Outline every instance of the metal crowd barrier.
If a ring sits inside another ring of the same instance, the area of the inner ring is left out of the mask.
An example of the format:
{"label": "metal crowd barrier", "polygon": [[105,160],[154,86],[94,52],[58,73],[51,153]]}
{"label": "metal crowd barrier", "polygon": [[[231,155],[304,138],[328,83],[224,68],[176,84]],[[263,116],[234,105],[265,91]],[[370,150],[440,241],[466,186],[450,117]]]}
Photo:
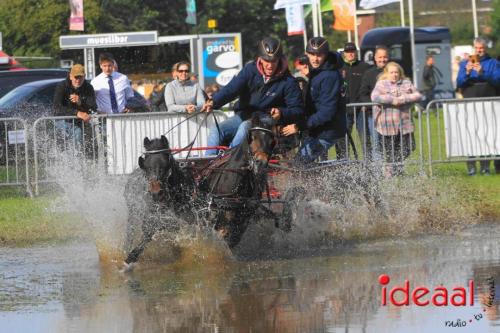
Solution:
{"label": "metal crowd barrier", "polygon": [[[423,172],[424,158],[422,151],[423,143],[422,123],[423,117],[422,108],[417,103],[409,110],[409,116],[413,125],[413,133],[407,137],[402,134],[402,123],[394,124],[399,130],[399,134],[392,136],[383,136],[376,131],[376,126],[372,111],[375,106],[379,107],[382,111],[381,116],[385,115],[384,110],[384,105],[377,103],[351,103],[346,106],[346,121],[350,130],[340,145],[336,145],[337,157],[351,159],[356,158],[364,163],[371,164],[383,164],[401,168],[406,164],[416,164]],[[348,141],[352,138],[358,153],[355,155],[353,150]]]}
{"label": "metal crowd barrier", "polygon": [[[177,113],[161,112],[100,115],[94,116],[90,124],[83,123],[74,117],[46,117],[38,119],[33,125],[34,149],[34,177],[35,193],[39,194],[39,184],[55,181],[50,171],[58,159],[64,154],[89,161],[102,162],[107,173],[111,175],[121,175],[131,173],[138,165],[138,158],[143,152],[143,141],[146,136],[151,139],[166,135],[171,148],[183,148],[192,143],[194,148],[207,146],[208,131],[215,122],[214,117],[220,122],[227,119],[228,115],[220,110],[212,113],[200,113],[194,116],[183,113]],[[202,151],[192,151],[190,157],[199,157]],[[178,153],[177,158],[187,157],[188,151]]]}
{"label": "metal crowd barrier", "polygon": [[27,195],[33,196],[30,185],[29,150],[29,145],[27,127],[27,121],[17,118],[0,118],[0,186],[25,186]]}
{"label": "metal crowd barrier", "polygon": [[486,98],[444,99],[430,101],[426,109],[427,131],[427,159],[429,172],[432,176],[433,164],[457,162],[500,160],[500,97],[490,97]]}

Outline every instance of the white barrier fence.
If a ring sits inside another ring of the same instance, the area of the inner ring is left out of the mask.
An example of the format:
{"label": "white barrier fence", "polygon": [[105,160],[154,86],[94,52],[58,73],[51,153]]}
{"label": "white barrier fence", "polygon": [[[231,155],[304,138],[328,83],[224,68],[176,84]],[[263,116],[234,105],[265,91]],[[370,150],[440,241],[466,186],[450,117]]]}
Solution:
{"label": "white barrier fence", "polygon": [[[207,147],[208,130],[214,125],[214,115],[220,123],[233,114],[218,111],[213,114],[202,113],[188,120],[189,115],[180,113],[156,113],[105,115],[98,115],[96,125],[82,124],[73,117],[59,117],[41,118],[34,122],[32,132],[24,120],[13,118],[0,119],[0,186],[26,186],[26,191],[31,194],[29,174],[35,175],[32,181],[38,193],[38,184],[51,181],[48,172],[60,151],[76,151],[89,160],[97,160],[100,153],[104,159],[107,173],[113,175],[128,174],[136,168],[138,157],[142,154],[144,137],[154,138],[166,134],[172,148],[182,148],[194,141],[193,147]],[[500,160],[500,98],[482,98],[478,99],[436,100],[430,102],[424,114],[418,107],[411,115],[416,127],[414,142],[417,148],[404,163],[428,164],[430,174],[434,164],[475,160]],[[353,112],[354,123],[352,132],[359,132],[355,138],[359,159],[369,162],[377,154],[383,153],[384,145],[377,144],[376,134],[373,129],[375,120],[369,115],[374,103],[362,104],[349,104]],[[351,159],[353,154],[346,140],[343,144],[346,157]],[[395,150],[392,163],[402,164],[401,159],[396,158],[400,150]],[[203,152],[191,151],[190,156],[195,157],[200,156]],[[60,124],[72,125],[61,131]],[[177,156],[184,157],[189,153],[182,152]],[[392,162],[386,156],[386,163]],[[337,149],[341,150],[341,144]]]}
{"label": "white barrier fence", "polygon": [[[194,117],[187,119],[188,115],[180,113],[147,113],[124,115],[113,115],[106,118],[106,126],[107,168],[109,174],[126,174],[130,173],[137,168],[138,157],[143,154],[143,141],[145,137],[156,138],[165,134],[170,144],[171,148],[184,148],[193,142],[193,147],[206,147],[209,130],[215,123],[214,117],[219,123],[228,117],[226,113],[218,111],[211,113],[201,113]],[[203,151],[193,151],[189,153],[191,157],[199,157],[203,155]],[[187,157],[188,151],[178,153],[177,158]]]}
{"label": "white barrier fence", "polygon": [[489,97],[487,98],[448,99],[430,101],[426,110],[427,136],[427,161],[430,175],[434,164],[455,162],[500,160],[500,97]]}
{"label": "white barrier fence", "polygon": [[[83,123],[72,117],[46,117],[36,120],[33,126],[34,150],[34,178],[35,192],[39,194],[39,184],[53,182],[51,171],[63,152],[72,154],[76,157],[94,161],[103,161],[107,173],[111,175],[121,175],[128,174],[138,167],[138,158],[144,153],[143,142],[145,137],[157,138],[164,134],[168,139],[171,148],[182,148],[193,142],[193,147],[206,147],[209,129],[215,124],[215,118],[219,122],[227,119],[228,115],[220,111],[215,111],[211,113],[202,113],[195,115],[190,115],[183,113],[147,113],[108,115],[97,115],[93,117],[91,124]],[[178,157],[185,157],[189,152],[179,152]],[[192,152],[190,156],[198,156],[204,152]]]}

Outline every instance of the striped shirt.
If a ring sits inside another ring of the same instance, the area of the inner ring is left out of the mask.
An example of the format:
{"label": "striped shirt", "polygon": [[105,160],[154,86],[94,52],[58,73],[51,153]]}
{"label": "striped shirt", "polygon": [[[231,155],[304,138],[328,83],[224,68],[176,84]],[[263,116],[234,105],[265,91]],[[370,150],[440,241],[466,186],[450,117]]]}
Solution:
{"label": "striped shirt", "polygon": [[205,101],[203,93],[198,83],[194,83],[191,81],[189,81],[182,83],[178,80],[174,80],[166,85],[165,92],[165,101],[167,108],[168,112],[186,112],[186,105],[196,105],[196,111],[200,111]]}
{"label": "striped shirt", "polygon": [[[373,114],[375,125],[377,132],[383,135],[392,135],[413,133],[414,129],[411,118],[410,111],[412,105],[422,99],[422,95],[418,92],[409,79],[403,79],[394,83],[389,80],[378,80],[371,94],[371,98],[373,102],[382,104],[382,108],[378,106],[373,107]],[[398,102],[397,106],[392,104]]]}

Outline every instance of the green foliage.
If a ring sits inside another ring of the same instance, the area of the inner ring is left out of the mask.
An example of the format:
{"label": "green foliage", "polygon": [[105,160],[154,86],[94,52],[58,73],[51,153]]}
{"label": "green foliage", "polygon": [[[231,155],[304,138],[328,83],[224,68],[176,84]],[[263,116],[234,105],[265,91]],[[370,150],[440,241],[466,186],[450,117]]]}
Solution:
{"label": "green foliage", "polygon": [[492,54],[499,55],[500,55],[500,37],[499,39],[500,33],[500,0],[493,0],[492,7],[493,7],[493,11],[490,16],[491,20],[491,24],[492,30],[490,37],[491,37],[494,43],[494,49],[492,50]]}
{"label": "green foliage", "polygon": [[376,16],[377,27],[401,26],[401,16],[399,12],[393,11],[389,11],[391,12],[384,12]]}
{"label": "green foliage", "polygon": [[[208,19],[217,19],[219,25],[215,32],[241,32],[243,41],[244,62],[255,58],[255,47],[262,37],[270,35],[283,40],[285,51],[292,59],[303,52],[303,36],[288,36],[284,10],[273,10],[274,1],[266,0],[196,0],[198,25],[194,26],[185,23],[186,12],[184,0],[157,1],[153,0],[84,0],[85,30],[86,34],[147,30],[157,30],[160,35],[180,35],[212,32],[207,26]],[[4,49],[9,53],[21,56],[57,56],[60,52],[58,41],[60,35],[81,34],[81,32],[69,31],[68,20],[70,12],[67,0],[0,0],[0,30],[3,34]],[[449,25],[453,38],[453,44],[470,44],[473,35],[469,17],[457,15],[437,16],[415,16],[415,26],[434,25]],[[332,31],[331,24],[333,20],[332,11],[323,13],[324,34],[329,40],[333,48],[340,48],[347,39],[345,31]],[[386,6],[386,11],[377,15],[377,26],[400,26],[399,7],[395,4]],[[463,7],[466,3],[456,4],[450,0],[442,3],[426,1],[415,3],[415,12],[422,10],[441,10],[455,6]],[[492,5],[495,11],[491,12],[492,38],[496,41],[500,33],[500,0],[493,0]],[[312,30],[310,16],[307,21],[310,38]]]}
{"label": "green foliage", "polygon": [[0,20],[0,30],[3,33],[4,47],[7,52],[19,55],[23,55],[28,54],[33,56],[50,54],[55,54],[57,49],[59,35],[53,32],[62,31],[64,25],[67,24],[65,20],[69,13],[68,2],[56,2],[48,0],[33,1],[27,0],[0,1],[0,13],[2,13],[2,20]]}

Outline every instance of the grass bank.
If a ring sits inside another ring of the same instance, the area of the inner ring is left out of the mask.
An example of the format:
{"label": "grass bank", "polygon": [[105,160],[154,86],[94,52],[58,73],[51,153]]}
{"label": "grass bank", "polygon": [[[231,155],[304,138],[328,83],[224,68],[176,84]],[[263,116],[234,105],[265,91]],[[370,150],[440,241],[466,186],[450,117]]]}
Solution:
{"label": "grass bank", "polygon": [[[24,197],[24,191],[0,188],[0,246],[27,246],[35,244],[59,242],[88,237],[89,233],[85,229],[86,224],[70,213],[62,213],[52,209],[55,197],[49,195],[33,198]],[[500,175],[481,176],[479,175],[471,177],[466,175],[466,168],[464,163],[455,163],[453,164],[444,164],[435,166],[432,181],[437,192],[442,193],[453,191],[463,198],[457,205],[471,214],[478,217],[479,221],[492,222],[500,222]]]}
{"label": "grass bank", "polygon": [[0,246],[27,246],[35,244],[51,243],[65,241],[85,237],[85,231],[83,227],[83,223],[70,214],[58,213],[51,209],[54,197],[48,196],[33,198],[28,198],[24,196],[24,191],[12,189],[0,188]]}

